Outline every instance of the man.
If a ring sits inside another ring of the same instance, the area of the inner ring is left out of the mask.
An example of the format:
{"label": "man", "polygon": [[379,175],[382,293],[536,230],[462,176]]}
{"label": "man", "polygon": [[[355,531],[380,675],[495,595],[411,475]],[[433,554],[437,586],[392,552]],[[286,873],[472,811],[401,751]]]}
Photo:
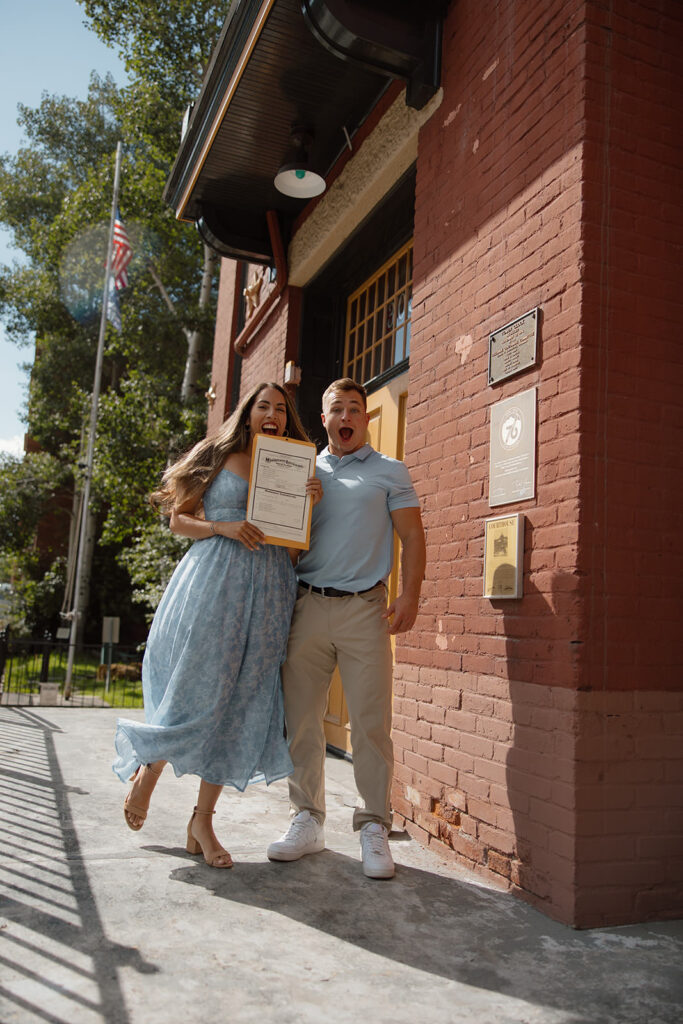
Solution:
{"label": "man", "polygon": [[[323,394],[322,421],[328,436],[328,447],[318,456],[317,471],[324,495],[313,511],[310,549],[302,554],[297,565],[299,588],[283,673],[286,726],[294,772],[289,780],[290,801],[295,814],[287,832],[267,849],[269,859],[289,861],[324,849],[325,790],[324,767],[326,749],[323,723],[331,677],[338,664],[350,717],[354,773],[360,801],[354,813],[353,829],[359,831],[364,874],[372,878],[391,878],[395,870],[388,842],[393,755],[391,735],[392,691],[392,657],[390,635],[408,631],[415,622],[425,565],[425,542],[419,502],[404,463],[379,454],[365,441],[369,419],[365,388],[347,377],[333,382]],[[402,590],[394,602],[386,608],[386,584],[392,565],[394,528],[402,544]]]}

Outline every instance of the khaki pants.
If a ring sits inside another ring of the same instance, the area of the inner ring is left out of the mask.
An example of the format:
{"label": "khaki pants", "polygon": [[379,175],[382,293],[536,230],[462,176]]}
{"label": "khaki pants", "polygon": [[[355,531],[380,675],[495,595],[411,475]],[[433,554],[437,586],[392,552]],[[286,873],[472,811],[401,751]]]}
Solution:
{"label": "khaki pants", "polygon": [[296,811],[307,810],[322,823],[325,817],[325,788],[324,769],[326,746],[323,723],[332,673],[338,663],[350,718],[354,775],[361,802],[354,811],[353,826],[356,831],[369,821],[380,822],[390,830],[390,792],[393,770],[393,747],[390,733],[392,706],[392,655],[387,623],[381,616],[386,609],[386,588],[381,584],[364,594],[345,597],[325,597],[299,588],[288,645],[287,657],[282,672],[287,733],[294,772],[289,779],[290,802]]}

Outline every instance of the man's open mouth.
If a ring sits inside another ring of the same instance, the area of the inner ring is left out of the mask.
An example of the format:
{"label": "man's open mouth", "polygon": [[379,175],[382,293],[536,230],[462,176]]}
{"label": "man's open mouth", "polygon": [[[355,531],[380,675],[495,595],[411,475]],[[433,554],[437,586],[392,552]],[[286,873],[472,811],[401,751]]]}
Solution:
{"label": "man's open mouth", "polygon": [[340,438],[344,441],[349,441],[353,435],[353,428],[343,427],[339,429]]}

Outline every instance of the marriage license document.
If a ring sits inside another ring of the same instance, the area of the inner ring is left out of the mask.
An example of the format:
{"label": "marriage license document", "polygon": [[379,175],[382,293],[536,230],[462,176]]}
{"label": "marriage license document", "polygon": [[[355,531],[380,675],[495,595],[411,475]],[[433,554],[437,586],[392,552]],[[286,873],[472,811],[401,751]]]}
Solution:
{"label": "marriage license document", "polygon": [[315,475],[316,447],[312,443],[266,434],[257,434],[254,438],[251,466],[246,520],[262,530],[268,543],[302,549],[309,548],[312,505],[310,496],[306,494],[306,480]]}

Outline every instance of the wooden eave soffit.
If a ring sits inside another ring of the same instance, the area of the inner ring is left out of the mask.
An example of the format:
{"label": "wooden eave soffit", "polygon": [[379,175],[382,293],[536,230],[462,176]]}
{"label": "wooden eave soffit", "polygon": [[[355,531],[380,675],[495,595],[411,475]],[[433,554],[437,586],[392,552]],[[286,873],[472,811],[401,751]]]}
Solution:
{"label": "wooden eave soffit", "polygon": [[204,242],[220,255],[270,265],[275,262],[271,214],[276,217],[285,248],[294,222],[303,208],[302,201],[280,195],[272,184],[292,129],[292,108],[304,111],[296,122],[315,128],[318,172],[326,177],[343,147],[342,127],[360,124],[381,94],[384,82],[397,78],[407,83],[406,103],[420,110],[440,87],[443,20],[448,0],[261,0],[235,0],[163,195],[179,218],[194,221]]}
{"label": "wooden eave soffit", "polygon": [[340,59],[356,62],[372,70],[405,80],[407,84],[406,103],[416,109],[421,109],[437,91],[440,84],[443,19],[448,0],[427,0],[403,2],[399,0],[302,0],[301,7],[304,18],[313,34],[323,46]]}

